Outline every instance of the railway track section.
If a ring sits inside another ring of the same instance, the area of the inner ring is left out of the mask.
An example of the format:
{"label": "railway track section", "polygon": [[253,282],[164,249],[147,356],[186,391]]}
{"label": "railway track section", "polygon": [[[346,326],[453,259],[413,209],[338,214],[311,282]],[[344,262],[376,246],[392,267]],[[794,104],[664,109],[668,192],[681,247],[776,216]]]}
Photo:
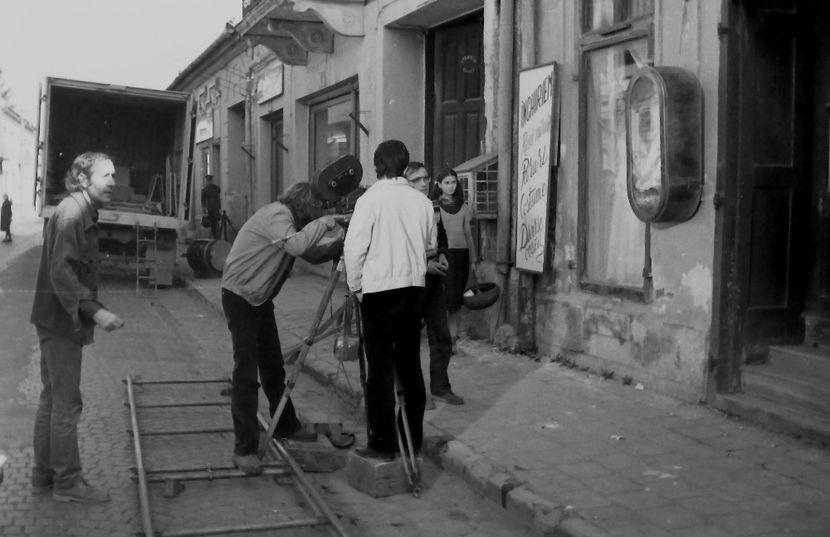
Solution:
{"label": "railway track section", "polygon": [[[265,471],[260,476],[247,476],[229,463],[234,438],[228,408],[229,379],[144,381],[130,374],[125,380],[131,423],[130,429],[136,462],[133,479],[137,484],[143,529],[135,534],[144,537],[176,537],[214,535],[254,535],[292,528],[291,536],[348,535],[341,522],[285,447],[271,438],[264,461]],[[268,424],[266,417],[259,413],[258,417],[263,430]]]}

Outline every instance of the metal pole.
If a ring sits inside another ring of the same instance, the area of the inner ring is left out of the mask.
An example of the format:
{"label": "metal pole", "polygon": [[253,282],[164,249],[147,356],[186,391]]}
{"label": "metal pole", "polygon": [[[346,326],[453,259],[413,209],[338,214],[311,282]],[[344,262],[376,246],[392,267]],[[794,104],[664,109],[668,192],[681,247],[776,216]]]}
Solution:
{"label": "metal pole", "polygon": [[132,385],[132,377],[128,375],[126,380],[127,384],[132,430],[138,480],[139,494],[139,498],[142,514],[142,520],[145,537],[154,537],[154,532],[152,526],[149,501],[146,478],[144,471],[136,410]]}
{"label": "metal pole", "polygon": [[216,527],[167,531],[164,532],[163,537],[188,537],[195,536],[216,535],[262,531],[300,527],[322,525],[327,522],[323,517],[315,518],[299,519],[281,522],[252,524],[234,526]]}
{"label": "metal pole", "polygon": [[[199,473],[193,472],[175,472],[154,474],[145,478],[147,483],[163,483],[169,480],[174,481],[211,481],[223,479],[243,478],[250,477],[239,469],[231,470],[203,470]],[[286,468],[266,468],[261,475],[272,476],[284,476],[290,474],[290,470]]]}
{"label": "metal pole", "polygon": [[[277,455],[288,464],[301,487],[305,489],[308,497],[312,499],[314,503],[324,515],[336,533],[341,537],[350,537],[337,516],[323,499],[305,475],[300,466],[292,457],[281,443],[272,438],[267,444],[272,450]],[[263,427],[269,422],[258,412],[257,417],[260,423]]]}

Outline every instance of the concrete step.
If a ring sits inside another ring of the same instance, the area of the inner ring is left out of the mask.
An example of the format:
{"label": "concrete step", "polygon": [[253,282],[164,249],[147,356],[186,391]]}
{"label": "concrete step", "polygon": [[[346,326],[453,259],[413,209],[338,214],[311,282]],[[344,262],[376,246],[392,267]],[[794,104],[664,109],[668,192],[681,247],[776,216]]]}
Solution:
{"label": "concrete step", "polygon": [[774,431],[807,439],[830,446],[830,417],[807,411],[795,411],[790,408],[756,397],[746,394],[719,394],[714,398],[712,405],[728,414],[738,416],[750,422]]}
{"label": "concrete step", "polygon": [[747,365],[742,368],[741,375],[743,393],[776,403],[819,413],[826,416],[830,416],[830,381],[819,377],[803,375],[779,364],[760,364],[758,365]]}
{"label": "concrete step", "polygon": [[783,367],[795,373],[810,377],[818,377],[830,381],[830,351],[823,347],[815,347],[811,345],[793,345],[789,346],[769,346],[769,364]]}

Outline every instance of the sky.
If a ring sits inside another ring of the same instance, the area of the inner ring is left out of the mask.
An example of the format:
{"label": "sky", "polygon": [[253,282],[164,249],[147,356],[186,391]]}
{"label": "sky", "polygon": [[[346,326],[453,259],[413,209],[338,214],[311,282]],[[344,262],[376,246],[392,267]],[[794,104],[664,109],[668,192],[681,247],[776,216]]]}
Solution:
{"label": "sky", "polygon": [[37,117],[36,108],[39,84],[49,76],[158,89],[163,89],[222,33],[227,22],[237,23],[241,18],[242,0],[0,0],[0,68],[5,86],[11,90],[9,102],[33,123]]}

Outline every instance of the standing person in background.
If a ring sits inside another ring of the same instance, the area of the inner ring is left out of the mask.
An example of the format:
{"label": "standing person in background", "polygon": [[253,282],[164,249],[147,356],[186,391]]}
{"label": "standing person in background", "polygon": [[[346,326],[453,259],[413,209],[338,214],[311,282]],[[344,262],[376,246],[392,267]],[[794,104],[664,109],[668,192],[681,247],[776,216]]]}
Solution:
{"label": "standing person in background", "polygon": [[75,159],[66,178],[66,185],[69,195],[63,199],[45,225],[40,263],[37,275],[34,301],[30,321],[35,325],[40,343],[41,357],[40,363],[42,386],[34,429],[34,456],[31,484],[33,494],[45,494],[51,491],[54,500],[64,502],[96,503],[110,501],[109,495],[87,483],[82,474],[77,435],[77,428],[83,406],[80,387],[83,346],[93,342],[94,325],[111,332],[125,324],[120,318],[103,307],[97,297],[98,271],[98,210],[111,200],[115,171],[111,158],[103,153],[84,153]]}
{"label": "standing person in background", "polygon": [[205,227],[210,227],[213,238],[219,238],[219,232],[221,217],[221,201],[220,197],[221,191],[219,186],[213,183],[213,179],[211,175],[205,175],[206,184],[203,188],[201,194],[201,199],[203,215],[207,220],[208,225]]}
{"label": "standing person in background", "polygon": [[349,289],[360,300],[368,371],[365,393],[369,434],[367,448],[355,450],[360,456],[391,460],[397,450],[396,422],[401,425],[401,416],[395,417],[395,374],[403,387],[408,425],[414,451],[419,453],[423,437],[423,418],[425,403],[425,391],[419,356],[423,292],[427,267],[427,252],[435,249],[433,206],[426,197],[410,187],[403,175],[409,161],[409,154],[404,144],[396,139],[380,143],[374,154],[374,164],[378,179],[357,201],[344,244],[344,258]]}
{"label": "standing person in background", "polygon": [[[437,237],[438,251],[427,259],[427,273],[425,279],[424,306],[424,316],[430,353],[429,369],[430,375],[430,390],[431,396],[426,403],[427,411],[435,408],[434,398],[453,405],[460,405],[464,403],[463,399],[452,392],[448,371],[453,342],[449,331],[444,282],[448,266],[448,262],[445,255],[447,247],[447,236],[441,221],[438,204],[433,204]],[[405,176],[411,186],[428,197],[430,183],[430,175],[423,163],[411,160],[405,172]]]}
{"label": "standing person in background", "polygon": [[12,219],[12,203],[7,194],[4,194],[2,205],[0,208],[0,231],[5,232],[5,236],[2,242],[11,242],[12,240],[10,231],[10,227]]}
{"label": "standing person in background", "polygon": [[450,168],[438,175],[433,198],[439,202],[441,218],[447,234],[448,244],[447,257],[449,268],[445,282],[445,287],[448,315],[448,323],[453,345],[452,352],[456,353],[455,345],[457,341],[463,293],[466,287],[471,266],[469,261],[473,259],[476,267],[478,259],[471,231],[472,212],[464,200],[463,190],[459,185],[457,173]]}

